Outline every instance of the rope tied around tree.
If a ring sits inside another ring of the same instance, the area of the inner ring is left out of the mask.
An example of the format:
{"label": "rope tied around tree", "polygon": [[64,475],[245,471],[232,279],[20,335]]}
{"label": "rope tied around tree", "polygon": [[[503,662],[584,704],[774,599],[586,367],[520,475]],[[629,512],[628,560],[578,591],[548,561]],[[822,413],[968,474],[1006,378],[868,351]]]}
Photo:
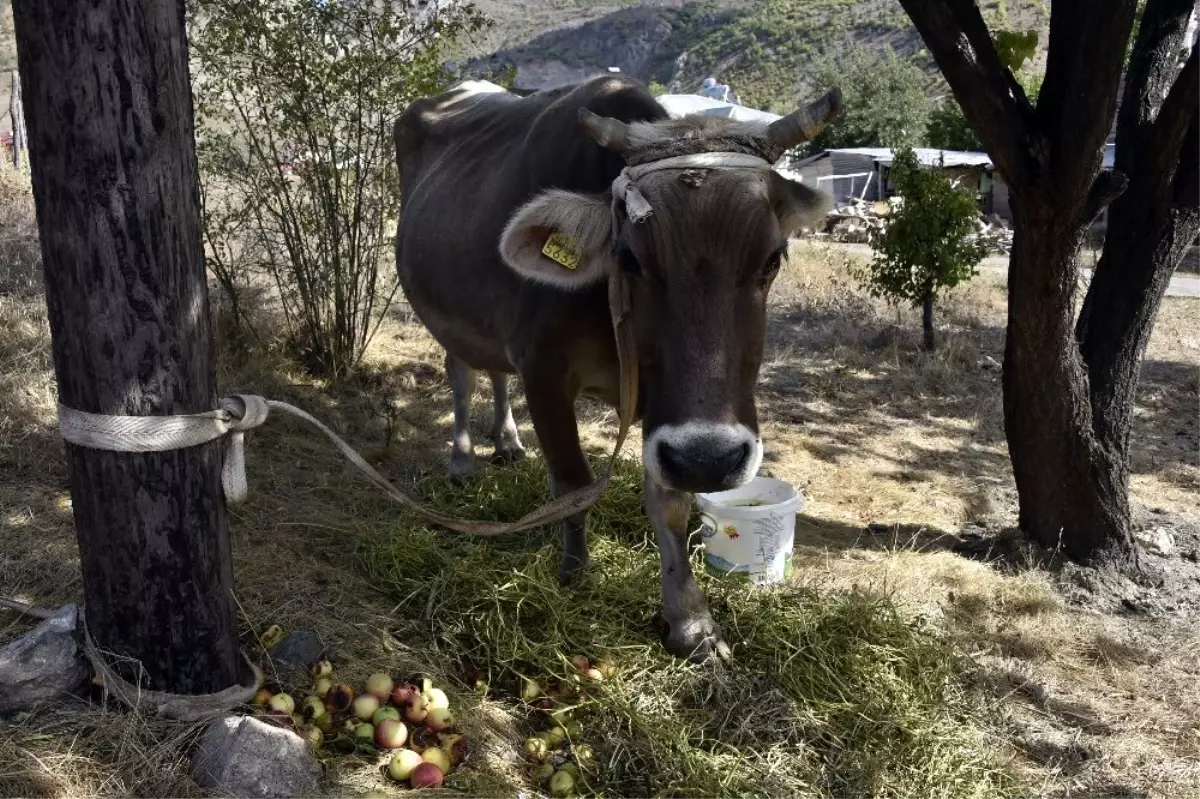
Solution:
{"label": "rope tied around tree", "polygon": [[122,452],[161,452],[199,446],[229,435],[229,441],[222,470],[222,485],[227,501],[236,504],[244,501],[248,495],[248,484],[245,470],[244,433],[265,423],[272,405],[280,406],[257,395],[235,395],[221,400],[219,410],[195,414],[168,416],[135,416],[94,414],[70,408],[60,403],[58,407],[60,437],[70,443],[94,449]]}
{"label": "rope tied around tree", "polygon": [[170,416],[132,416],[93,414],[59,404],[59,435],[69,443],[95,449],[123,452],[161,452],[206,444],[228,435],[230,439],[222,468],[222,486],[228,503],[244,502],[248,495],[244,449],[244,433],[263,424],[273,409],[297,417],[321,431],[344,456],[390,499],[451,530],[486,538],[536,528],[585,511],[603,495],[634,418],[638,388],[638,367],[631,323],[629,289],[615,266],[609,280],[610,311],[616,340],[620,372],[619,426],[617,439],[602,476],[593,483],[553,499],[513,522],[470,521],[448,515],[428,506],[396,487],[330,428],[305,411],[290,404],[253,395],[238,394],[222,399],[216,411]]}

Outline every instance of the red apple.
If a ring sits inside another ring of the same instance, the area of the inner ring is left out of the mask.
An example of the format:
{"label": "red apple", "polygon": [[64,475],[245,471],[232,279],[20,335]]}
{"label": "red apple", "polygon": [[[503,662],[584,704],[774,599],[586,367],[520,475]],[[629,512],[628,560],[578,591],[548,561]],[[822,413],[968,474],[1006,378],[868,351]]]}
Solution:
{"label": "red apple", "polygon": [[436,788],[441,787],[444,777],[444,771],[434,763],[424,762],[412,769],[409,779],[411,785],[414,789],[425,788]]}
{"label": "red apple", "polygon": [[420,692],[414,684],[406,682],[400,682],[395,685],[390,695],[390,700],[393,705],[401,709],[410,702],[413,696],[419,696]]}
{"label": "red apple", "polygon": [[428,713],[425,700],[421,695],[416,695],[411,698],[409,702],[405,707],[403,714],[405,720],[411,723],[416,724],[424,723]]}

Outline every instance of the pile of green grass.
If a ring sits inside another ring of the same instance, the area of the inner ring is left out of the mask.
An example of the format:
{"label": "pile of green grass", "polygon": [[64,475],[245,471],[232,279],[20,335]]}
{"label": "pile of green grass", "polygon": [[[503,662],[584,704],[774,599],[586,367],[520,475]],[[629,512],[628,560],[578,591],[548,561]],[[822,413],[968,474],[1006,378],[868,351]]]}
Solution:
{"label": "pile of green grass", "polygon": [[[641,514],[640,465],[624,460],[605,496],[590,514],[592,558],[588,573],[574,585],[560,588],[555,577],[560,547],[552,530],[485,540],[428,530],[418,516],[405,514],[391,527],[366,530],[360,552],[373,584],[395,597],[399,610],[428,630],[428,645],[459,671],[486,670],[493,696],[511,694],[508,706],[519,719],[518,677],[569,679],[573,653],[606,658],[618,665],[618,675],[586,690],[590,699],[577,714],[599,758],[586,787],[597,796],[1003,796],[1016,791],[1013,782],[983,746],[963,684],[963,661],[942,638],[880,596],[821,591],[795,585],[760,591],[706,575],[698,557],[693,566],[735,653],[731,664],[692,665],[677,660],[662,649],[653,620],[660,597],[658,557],[649,523]],[[440,508],[474,518],[514,519],[547,498],[544,466],[534,459],[489,471],[460,489],[435,480],[424,484],[425,496]]]}

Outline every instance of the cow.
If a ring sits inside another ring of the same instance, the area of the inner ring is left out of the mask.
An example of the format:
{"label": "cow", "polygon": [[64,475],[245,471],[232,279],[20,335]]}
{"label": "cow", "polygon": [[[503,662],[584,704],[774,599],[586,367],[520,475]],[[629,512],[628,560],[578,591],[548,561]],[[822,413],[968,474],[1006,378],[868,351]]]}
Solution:
{"label": "cow", "polygon": [[[637,416],[642,424],[645,504],[660,550],[664,646],[675,655],[697,661],[730,652],[689,567],[686,532],[694,493],[732,489],[754,478],[763,459],[754,394],[763,352],[767,294],[797,229],[823,219],[833,199],[769,168],[785,151],[814,136],[841,108],[838,91],[769,125],[704,116],[672,120],[643,85],[624,76],[602,76],[577,85],[519,97],[490,84],[474,81],[412,103],[394,124],[403,205],[394,242],[399,280],[414,313],[446,351],[445,363],[453,395],[453,431],[449,468],[451,478],[465,478],[475,469],[468,413],[477,372],[488,372],[494,392],[493,460],[514,460],[524,454],[508,398],[508,375],[519,374],[555,497],[590,484],[595,479],[581,448],[574,405],[582,394],[616,406],[619,399],[619,364],[606,284],[616,269],[628,286],[639,370]],[[565,583],[589,562],[585,511],[565,519],[559,580]],[[547,241],[561,243],[569,257],[555,256]]]}

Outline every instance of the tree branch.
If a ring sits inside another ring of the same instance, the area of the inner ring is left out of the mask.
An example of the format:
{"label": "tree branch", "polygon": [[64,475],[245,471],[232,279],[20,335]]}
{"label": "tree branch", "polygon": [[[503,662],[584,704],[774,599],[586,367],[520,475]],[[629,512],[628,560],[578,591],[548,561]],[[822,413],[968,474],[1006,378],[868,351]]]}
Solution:
{"label": "tree branch", "polygon": [[1142,18],[1127,74],[1125,93],[1118,123],[1115,167],[1138,181],[1163,184],[1188,177],[1177,174],[1191,163],[1182,149],[1200,103],[1200,49],[1193,49],[1182,68],[1178,55],[1184,43],[1188,21],[1193,7],[1193,0],[1150,0]]}
{"label": "tree branch", "polygon": [[1116,110],[1122,67],[1136,12],[1136,0],[1077,0],[1052,4],[1047,66],[1036,113],[1038,129],[1046,134],[1052,165],[1048,187],[1065,198],[1083,195],[1089,191],[1098,171],[1102,149],[1110,131]]}
{"label": "tree branch", "polygon": [[1032,108],[1020,87],[1000,60],[988,29],[974,0],[899,0],[917,28],[952,90],[966,117],[1009,184],[1018,189],[1029,182],[1030,169],[1035,167],[1029,141],[1034,132]]}
{"label": "tree branch", "polygon": [[1174,154],[1179,152],[1191,123],[1195,117],[1200,100],[1200,48],[1193,48],[1187,62],[1167,95],[1155,120],[1150,135],[1152,148],[1157,151]]}
{"label": "tree branch", "polygon": [[1181,148],[1180,161],[1172,188],[1172,207],[1177,210],[1194,214],[1200,212],[1200,119],[1193,116]]}
{"label": "tree branch", "polygon": [[1129,179],[1124,173],[1113,169],[1105,169],[1100,172],[1093,183],[1086,198],[1081,215],[1083,223],[1087,225],[1094,221],[1100,213],[1128,187]]}

